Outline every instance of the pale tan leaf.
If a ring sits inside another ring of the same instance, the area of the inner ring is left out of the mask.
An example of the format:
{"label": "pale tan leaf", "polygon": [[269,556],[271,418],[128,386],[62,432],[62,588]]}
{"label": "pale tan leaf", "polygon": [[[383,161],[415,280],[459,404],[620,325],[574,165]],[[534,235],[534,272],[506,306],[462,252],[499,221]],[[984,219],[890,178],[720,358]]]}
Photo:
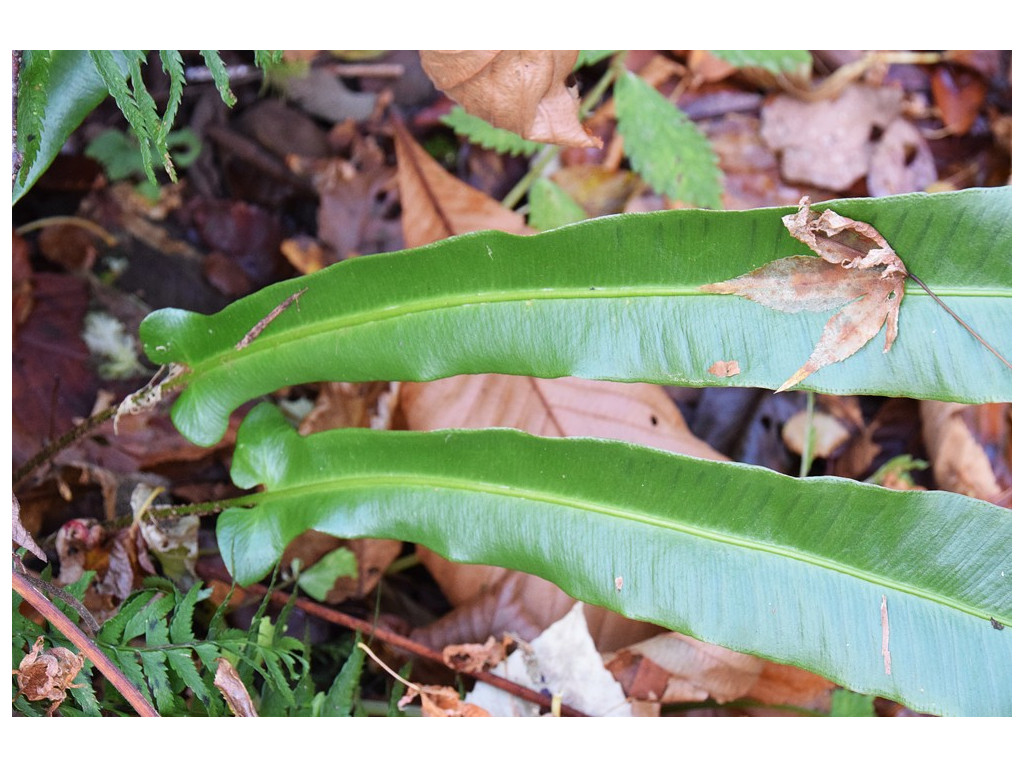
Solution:
{"label": "pale tan leaf", "polygon": [[488,670],[496,666],[507,657],[510,647],[515,645],[515,641],[506,635],[507,642],[500,643],[492,636],[488,637],[487,641],[483,643],[469,643],[446,646],[442,652],[445,664],[451,668],[462,672],[473,673]]}
{"label": "pale tan leaf", "polygon": [[[850,432],[841,421],[826,413],[815,411],[812,419],[813,431],[813,456],[822,458],[830,456],[850,438]],[[788,419],[782,429],[783,440],[789,449],[799,455],[804,451],[807,432],[807,411],[801,410]]]}
{"label": "pale tan leaf", "polygon": [[605,663],[630,697],[654,700],[665,703],[701,701],[712,698],[719,702],[727,702],[747,695],[757,682],[765,661],[759,658],[720,647],[681,634],[664,633],[622,649]]}
{"label": "pale tan leaf", "polygon": [[[980,406],[929,401],[920,401],[920,408],[923,440],[931,461],[934,479],[940,489],[1002,504],[1008,503],[1009,478],[1008,461],[1004,454],[1009,454],[1009,404],[988,404]],[[1004,421],[1006,446],[990,445],[988,451],[971,428],[971,421],[978,421],[978,413],[986,410],[994,414],[997,420]],[[1002,469],[1003,483],[997,475],[996,469]]]}
{"label": "pale tan leaf", "polygon": [[490,713],[481,707],[471,703],[461,700],[457,691],[449,686],[429,685],[418,685],[410,688],[398,703],[399,709],[404,709],[418,697],[421,701],[422,715],[429,717],[489,717]]}
{"label": "pale tan leaf", "polygon": [[231,663],[223,658],[218,658],[218,662],[214,680],[214,684],[221,692],[232,713],[237,717],[259,717],[249,694],[242,681],[237,671]]}
{"label": "pale tan leaf", "polygon": [[12,539],[17,546],[23,547],[36,557],[46,563],[48,558],[22,523],[20,505],[16,495],[12,495]]}
{"label": "pale tan leaf", "polygon": [[422,149],[397,121],[394,125],[396,150],[398,159],[398,180],[402,209],[402,229],[407,247],[416,247],[459,234],[482,230],[495,229],[518,234],[528,234],[534,232],[524,222],[523,217],[505,208],[492,198],[451,175]]}
{"label": "pale tan leaf", "polygon": [[602,147],[602,142],[582,126],[578,118],[578,95],[564,85],[577,59],[577,51],[507,51],[451,50],[449,51],[420,51],[421,65],[434,84],[469,112],[500,128],[511,131],[529,140],[578,147]]}

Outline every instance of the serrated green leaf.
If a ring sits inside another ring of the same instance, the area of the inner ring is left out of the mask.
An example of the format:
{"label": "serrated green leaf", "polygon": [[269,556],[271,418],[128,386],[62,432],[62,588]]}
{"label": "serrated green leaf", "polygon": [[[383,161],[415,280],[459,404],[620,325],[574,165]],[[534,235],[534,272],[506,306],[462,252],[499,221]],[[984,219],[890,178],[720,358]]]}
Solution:
{"label": "serrated green leaf", "polygon": [[[218,541],[228,567],[242,584],[263,577],[291,539],[310,528],[344,538],[377,537],[419,542],[452,561],[486,563],[538,574],[577,598],[720,645],[809,669],[852,689],[901,701],[920,711],[948,714],[1003,715],[1010,713],[1011,593],[1010,511],[947,492],[898,492],[836,478],[795,479],[757,467],[708,461],[608,440],[539,438],[510,430],[411,432],[340,430],[299,437],[275,408],[265,403],[252,410],[239,429],[231,473],[239,487],[263,486],[266,490],[237,501],[251,508],[225,510],[218,519]],[[886,643],[891,660],[891,675],[881,650]],[[1007,628],[996,632],[988,617],[994,617]]]}
{"label": "serrated green leaf", "polygon": [[549,179],[541,178],[531,186],[529,194],[529,225],[539,231],[545,231],[588,219],[586,211],[562,188]]}
{"label": "serrated green leaf", "polygon": [[196,697],[208,712],[210,711],[212,695],[209,688],[196,668],[191,651],[187,649],[172,649],[165,652],[169,666],[182,680],[186,686]]}
{"label": "serrated green leaf", "polygon": [[[141,92],[131,90],[113,51],[94,50],[89,52],[96,69],[138,141],[144,169],[150,182],[156,184],[156,178],[152,168],[152,157],[150,146],[158,120],[154,106],[151,114],[146,109],[152,101],[142,83],[141,62],[146,59],[142,51],[124,51],[129,80],[134,84],[138,83],[142,85]],[[144,99],[141,104],[139,98]]]}
{"label": "serrated green leaf", "polygon": [[510,131],[495,127],[482,118],[470,114],[460,107],[456,106],[448,114],[441,118],[441,122],[453,129],[456,133],[485,148],[512,155],[531,155],[544,148],[544,144],[527,140]]}
{"label": "serrated green leaf", "polygon": [[196,582],[182,598],[176,607],[170,625],[170,641],[181,645],[194,643],[195,637],[192,623],[195,606],[197,602],[209,596],[210,591],[202,589],[202,582]]}
{"label": "serrated green leaf", "polygon": [[366,654],[358,644],[361,640],[361,634],[357,633],[355,642],[352,651],[335,678],[327,694],[321,710],[321,716],[334,717],[351,716],[355,700],[359,692],[359,683],[363,668]]}
{"label": "serrated green leaf", "polygon": [[166,667],[166,658],[163,651],[147,649],[138,654],[147,683],[155,701],[158,712],[164,716],[174,713],[176,702],[171,689]]}
{"label": "serrated green leaf", "polygon": [[128,620],[121,643],[126,643],[150,631],[154,622],[158,622],[166,616],[173,607],[174,603],[174,595],[153,596],[160,593],[150,592],[151,601],[144,606]]}
{"label": "serrated green leaf", "polygon": [[619,133],[622,137],[624,150],[633,168],[657,193],[702,207],[716,209],[721,207],[721,172],[718,166],[718,159],[708,139],[684,113],[643,80],[630,72],[623,72],[615,81],[614,92]]}
{"label": "serrated green leaf", "polygon": [[[776,389],[805,361],[821,335],[827,313],[786,314],[737,297],[702,294],[699,286],[738,276],[772,260],[810,251],[788,235],[780,219],[793,207],[735,212],[689,210],[605,217],[526,237],[488,232],[453,238],[424,248],[349,260],[308,276],[271,286],[209,316],[169,308],[145,318],[139,332],[147,355],[158,364],[181,363],[190,368],[171,414],[176,426],[191,441],[212,446],[223,436],[231,412],[247,401],[286,386],[319,381],[430,380],[458,374],[492,372],[552,378],[563,376],[687,386],[740,386]],[[1004,356],[1011,354],[1011,224],[1009,187],[875,199],[838,200],[815,206],[875,225],[910,269]],[[800,388],[837,394],[867,394],[967,402],[1010,401],[1012,373],[919,288],[910,284],[901,309],[900,336],[886,355],[879,337],[849,359],[821,370],[801,382]],[[719,360],[738,360],[741,374],[726,380],[707,371]],[[235,349],[253,328],[277,310],[277,315],[247,346]]]}
{"label": "serrated green leaf", "polygon": [[806,50],[717,50],[710,52],[719,58],[739,68],[750,67],[763,69],[776,74],[791,72],[809,71],[813,63],[810,52]]}
{"label": "serrated green leaf", "polygon": [[[36,182],[51,164],[67,140],[84,119],[109,94],[87,51],[24,51],[19,77],[19,93],[16,146],[23,156],[21,170],[13,184],[13,203],[17,202]],[[127,73],[126,64],[121,59],[117,64],[123,74]]]}
{"label": "serrated green leaf", "polygon": [[139,654],[135,651],[116,648],[107,653],[132,684],[150,704],[154,703],[144,674],[138,658]]}
{"label": "serrated green leaf", "polygon": [[130,620],[138,614],[142,607],[154,594],[154,590],[144,590],[131,595],[119,608],[117,613],[103,624],[97,638],[99,642],[110,645],[119,645],[126,641],[125,630]]}
{"label": "serrated green leaf", "polygon": [[230,78],[225,65],[219,54],[214,50],[201,50],[200,52],[223,101],[227,106],[232,107],[237,103],[237,99],[230,89]]}
{"label": "serrated green leaf", "polygon": [[70,696],[78,705],[84,715],[91,717],[102,717],[102,710],[96,696],[91,677],[92,665],[87,663],[74,681],[79,687],[68,688],[68,692]]}
{"label": "serrated green leaf", "polygon": [[184,66],[180,53],[175,50],[161,50],[159,54],[164,72],[168,75],[170,81],[167,101],[160,127],[160,136],[163,146],[166,147],[169,134],[173,128],[175,118],[182,99],[185,82]]}

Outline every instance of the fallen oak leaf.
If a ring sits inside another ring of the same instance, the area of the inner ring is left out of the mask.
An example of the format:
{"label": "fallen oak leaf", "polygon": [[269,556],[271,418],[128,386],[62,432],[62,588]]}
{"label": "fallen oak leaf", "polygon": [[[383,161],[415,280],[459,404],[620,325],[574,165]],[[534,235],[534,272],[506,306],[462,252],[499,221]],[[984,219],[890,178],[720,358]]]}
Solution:
{"label": "fallen oak leaf", "polygon": [[822,257],[795,256],[777,260],[731,280],[702,286],[700,290],[707,293],[739,295],[775,310],[787,312],[839,310],[826,324],[821,338],[807,361],[776,392],[787,390],[824,366],[844,360],[859,350],[886,325],[884,353],[889,351],[898,333],[898,315],[908,271],[901,260],[877,230],[868,224],[843,217],[830,210],[818,213],[810,209],[808,197],[803,197],[797,213],[781,217],[792,236],[807,245]]}

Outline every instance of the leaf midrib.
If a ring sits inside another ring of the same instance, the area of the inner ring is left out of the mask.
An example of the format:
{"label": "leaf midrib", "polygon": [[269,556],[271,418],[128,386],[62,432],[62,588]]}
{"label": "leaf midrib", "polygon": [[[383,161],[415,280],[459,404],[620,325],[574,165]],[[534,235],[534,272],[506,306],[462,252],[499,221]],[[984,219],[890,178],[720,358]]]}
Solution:
{"label": "leaf midrib", "polygon": [[242,507],[266,501],[282,500],[309,494],[327,494],[347,490],[374,489],[384,486],[394,486],[451,490],[472,493],[480,493],[578,509],[644,525],[658,527],[709,541],[767,553],[822,568],[888,589],[894,590],[986,620],[994,618],[1007,627],[1013,627],[1009,616],[993,616],[960,601],[895,580],[882,578],[876,574],[822,556],[709,529],[668,520],[631,508],[613,506],[594,501],[529,488],[515,487],[482,481],[469,481],[432,475],[390,474],[366,474],[358,477],[306,483],[299,488],[268,490],[231,500],[233,506]]}
{"label": "leaf midrib", "polygon": [[[584,299],[609,299],[699,297],[722,299],[717,295],[704,292],[693,286],[647,288],[636,286],[610,288],[596,286],[584,288],[537,288],[452,294],[398,304],[394,304],[332,317],[284,331],[258,337],[240,351],[232,347],[190,366],[193,374],[222,365],[229,358],[252,358],[268,352],[275,352],[279,346],[297,339],[310,338],[342,330],[389,320],[399,317],[477,305]],[[939,287],[931,289],[936,295],[944,297],[1011,298],[1008,291],[990,289],[952,288]],[[908,285],[905,292],[909,296],[927,296],[920,287]],[[301,311],[300,304],[295,311]]]}

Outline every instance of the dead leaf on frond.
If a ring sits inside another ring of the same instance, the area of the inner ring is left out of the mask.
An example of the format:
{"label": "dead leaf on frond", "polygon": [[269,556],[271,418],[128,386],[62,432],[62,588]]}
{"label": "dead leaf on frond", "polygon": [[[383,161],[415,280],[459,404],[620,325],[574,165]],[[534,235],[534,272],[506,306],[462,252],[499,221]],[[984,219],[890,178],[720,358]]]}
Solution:
{"label": "dead leaf on frond", "polygon": [[876,229],[869,224],[841,216],[830,210],[812,212],[807,197],[801,199],[799,212],[781,218],[791,235],[808,246],[822,258],[796,256],[780,259],[731,280],[701,286],[701,290],[708,293],[739,295],[775,310],[793,313],[803,311],[817,312],[839,309],[826,324],[822,336],[807,362],[776,391],[780,392],[790,388],[824,366],[844,360],[859,350],[886,325],[884,353],[889,351],[898,333],[898,315],[908,272],[902,261]]}

